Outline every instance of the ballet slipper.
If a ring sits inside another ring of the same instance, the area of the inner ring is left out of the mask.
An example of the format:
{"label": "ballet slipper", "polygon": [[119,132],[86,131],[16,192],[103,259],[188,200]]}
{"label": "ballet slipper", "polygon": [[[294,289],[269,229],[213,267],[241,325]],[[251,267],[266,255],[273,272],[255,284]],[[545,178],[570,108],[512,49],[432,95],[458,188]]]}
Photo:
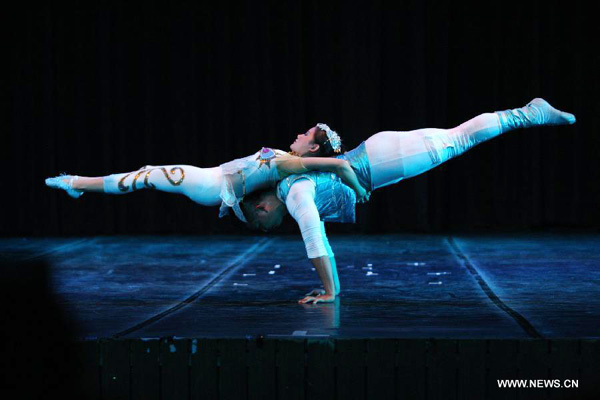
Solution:
{"label": "ballet slipper", "polygon": [[73,182],[77,180],[79,176],[66,175],[64,173],[56,177],[50,178],[45,179],[45,184],[50,187],[56,189],[61,189],[66,191],[68,195],[76,199],[80,197],[84,192],[80,190],[73,189]]}

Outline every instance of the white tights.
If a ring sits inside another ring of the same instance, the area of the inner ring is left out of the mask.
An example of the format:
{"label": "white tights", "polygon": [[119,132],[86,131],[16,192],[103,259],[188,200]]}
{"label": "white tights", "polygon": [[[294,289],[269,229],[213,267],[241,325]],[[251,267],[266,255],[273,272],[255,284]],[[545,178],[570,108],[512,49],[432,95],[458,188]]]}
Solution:
{"label": "white tights", "polygon": [[[366,140],[366,150],[371,166],[371,176],[374,189],[380,188],[423,173],[436,166],[463,153],[474,146],[498,135],[502,132],[498,115],[494,113],[484,113],[452,129],[443,129],[429,128],[410,131],[385,131],[377,133]],[[199,204],[206,206],[218,206],[221,202],[220,193],[223,180],[223,173],[221,167],[207,168],[200,168],[188,165],[170,165],[166,166],[148,166],[132,172],[109,175],[103,178],[105,193],[122,194],[145,188],[152,188],[165,192],[182,194]]]}
{"label": "white tights", "polygon": [[112,194],[123,194],[145,188],[151,188],[165,192],[182,194],[199,204],[206,206],[218,206],[221,202],[220,193],[223,180],[223,174],[220,167],[208,168],[200,168],[188,165],[169,165],[167,166],[148,166],[132,172],[109,175],[103,178],[104,192]]}
{"label": "white tights", "polygon": [[371,176],[374,189],[381,188],[418,175],[427,171],[450,159],[463,153],[476,145],[492,138],[503,132],[497,113],[484,113],[452,129],[443,129],[429,128],[410,131],[385,131],[377,133],[366,140],[366,150],[371,166]]}

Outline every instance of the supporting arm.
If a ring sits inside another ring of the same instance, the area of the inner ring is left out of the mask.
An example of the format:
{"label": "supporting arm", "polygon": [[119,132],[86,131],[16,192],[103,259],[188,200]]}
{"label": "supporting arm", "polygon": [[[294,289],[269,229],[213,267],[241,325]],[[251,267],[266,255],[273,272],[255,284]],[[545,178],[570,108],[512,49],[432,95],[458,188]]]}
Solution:
{"label": "supporting arm", "polygon": [[329,254],[325,242],[324,228],[320,219],[318,211],[314,201],[315,192],[313,183],[308,180],[304,179],[294,183],[286,199],[286,205],[291,216],[295,219],[299,226],[305,245],[308,257],[318,273],[325,289],[325,294],[316,295],[315,291],[301,300],[300,303],[315,302],[328,302],[334,300],[336,291],[334,276],[330,259],[333,253]]}

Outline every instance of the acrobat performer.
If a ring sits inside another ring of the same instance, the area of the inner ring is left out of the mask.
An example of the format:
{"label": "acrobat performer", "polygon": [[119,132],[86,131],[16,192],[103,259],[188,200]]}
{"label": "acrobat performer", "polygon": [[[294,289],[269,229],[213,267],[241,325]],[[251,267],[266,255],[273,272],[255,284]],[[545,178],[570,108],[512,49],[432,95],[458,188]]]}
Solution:
{"label": "acrobat performer", "polygon": [[[463,153],[477,145],[511,130],[536,126],[574,124],[576,119],[574,115],[556,109],[543,99],[537,97],[524,107],[510,110],[482,114],[452,129],[439,129],[429,128],[410,131],[385,131],[374,134],[356,148],[338,157],[347,160],[354,170],[361,185],[369,192],[421,174]],[[314,172],[286,176],[275,189],[258,192],[246,197],[240,204],[244,214],[243,219],[251,226],[267,231],[272,230],[280,224],[284,215],[288,213],[297,221],[305,244],[307,255],[318,273],[324,288],[314,290],[298,302],[302,303],[332,302],[340,291],[334,255],[325,235],[324,222],[354,222],[356,197],[355,192],[347,187],[336,175]],[[310,138],[298,138],[301,143],[296,145],[310,145]],[[331,137],[339,136],[329,129],[326,133]]]}

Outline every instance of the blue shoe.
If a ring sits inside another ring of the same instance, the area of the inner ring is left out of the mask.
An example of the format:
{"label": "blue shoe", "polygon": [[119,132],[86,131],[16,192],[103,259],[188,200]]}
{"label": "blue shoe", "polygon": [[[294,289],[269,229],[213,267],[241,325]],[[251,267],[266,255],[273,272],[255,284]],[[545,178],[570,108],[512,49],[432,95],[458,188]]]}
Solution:
{"label": "blue shoe", "polygon": [[524,107],[521,108],[496,112],[499,116],[503,132],[514,129],[523,128],[528,128],[534,126],[557,125],[570,125],[575,123],[576,119],[574,115],[569,113],[558,110],[551,106],[548,102],[541,98],[535,98]]}
{"label": "blue shoe", "polygon": [[63,174],[59,176],[45,179],[45,184],[50,187],[56,189],[61,189],[66,191],[68,195],[74,198],[79,198],[84,192],[80,190],[72,189],[73,182],[79,178],[78,176],[74,176]]}

